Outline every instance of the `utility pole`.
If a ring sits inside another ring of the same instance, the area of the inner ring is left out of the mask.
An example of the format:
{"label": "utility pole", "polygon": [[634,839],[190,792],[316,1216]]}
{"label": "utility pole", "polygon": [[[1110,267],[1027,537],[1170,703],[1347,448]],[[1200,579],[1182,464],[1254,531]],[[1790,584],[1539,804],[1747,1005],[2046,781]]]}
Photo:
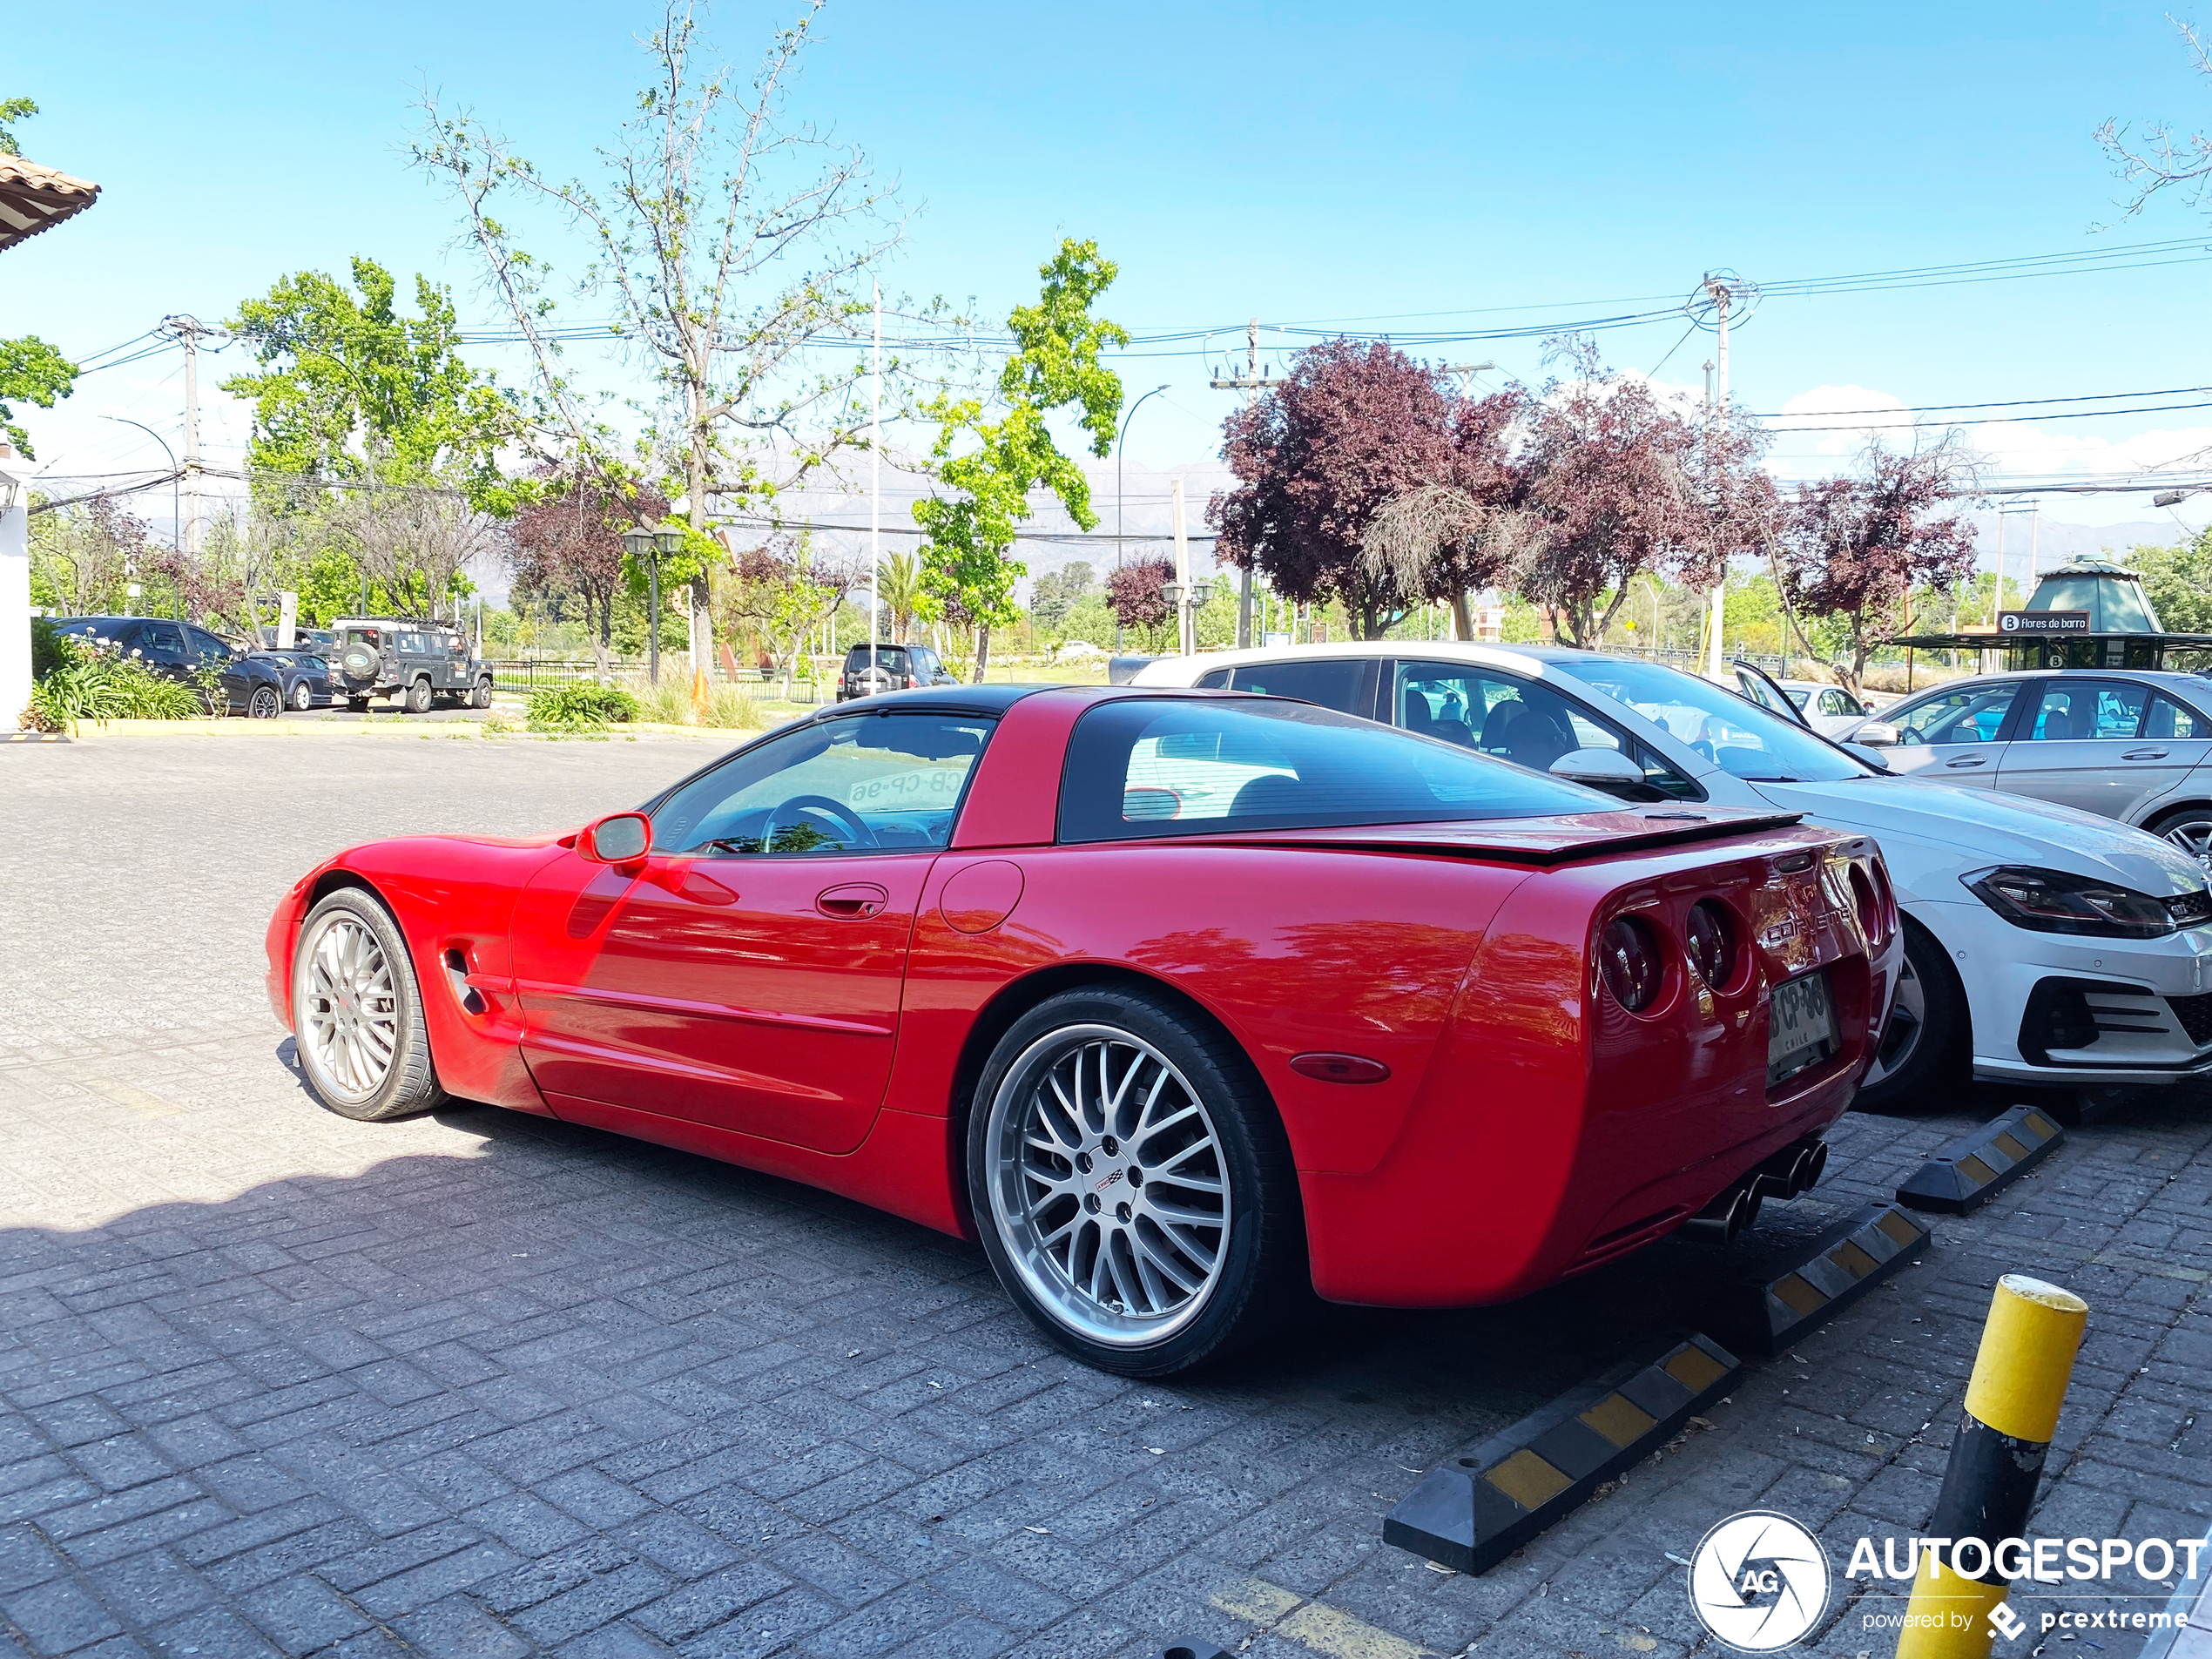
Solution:
{"label": "utility pole", "polygon": [[1171,480],[1171,523],[1175,556],[1177,592],[1176,597],[1179,654],[1187,658],[1196,654],[1195,616],[1192,604],[1193,583],[1186,530],[1184,481],[1179,476]]}
{"label": "utility pole", "polygon": [[169,328],[181,342],[184,353],[184,450],[182,485],[185,502],[183,543],[187,558],[196,563],[200,551],[201,536],[199,485],[200,468],[197,371],[198,341],[203,334],[212,333],[189,314],[167,319]]}
{"label": "utility pole", "polygon": [[872,680],[877,664],[877,641],[880,631],[880,416],[881,381],[880,289],[880,283],[873,286],[873,353],[870,435],[871,468],[871,493],[869,622],[869,670]]}
{"label": "utility pole", "polygon": [[[1246,368],[1244,375],[1223,374],[1211,380],[1211,388],[1240,390],[1244,394],[1246,407],[1250,408],[1262,388],[1279,383],[1281,378],[1272,374],[1262,374],[1258,361],[1258,335],[1259,325],[1256,316],[1248,322]],[[1252,573],[1248,565],[1240,573],[1237,640],[1238,649],[1251,646]]]}
{"label": "utility pole", "polygon": [[[1730,287],[1716,276],[1709,273],[1703,284],[1716,307],[1717,339],[1716,392],[1709,398],[1709,426],[1724,441],[1726,435],[1729,392],[1729,312],[1731,297]],[[1725,553],[1711,595],[1706,668],[1708,677],[1717,681],[1723,678],[1724,663],[1723,636],[1726,580]]]}

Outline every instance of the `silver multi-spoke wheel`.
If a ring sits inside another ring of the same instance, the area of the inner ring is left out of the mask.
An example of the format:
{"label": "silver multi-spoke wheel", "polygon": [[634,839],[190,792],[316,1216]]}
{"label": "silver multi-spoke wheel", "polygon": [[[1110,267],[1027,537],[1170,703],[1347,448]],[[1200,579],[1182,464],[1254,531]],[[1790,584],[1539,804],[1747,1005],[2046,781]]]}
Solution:
{"label": "silver multi-spoke wheel", "polygon": [[361,920],[342,911],[331,914],[303,944],[307,956],[300,991],[299,1037],[315,1081],[321,1089],[347,1103],[364,1103],[377,1094],[389,1075],[399,1046],[401,1012],[393,966],[379,941]]}
{"label": "silver multi-spoke wheel", "polygon": [[1870,1088],[1884,1082],[1910,1065],[1925,1035],[1927,1013],[1925,986],[1907,954],[1902,958],[1899,981],[1887,1025],[1884,1030],[1876,1059],[1862,1085]]}
{"label": "silver multi-spoke wheel", "polygon": [[2212,873],[2212,816],[2191,814],[2168,824],[2162,830],[2164,838],[2200,863],[2209,873]]}
{"label": "silver multi-spoke wheel", "polygon": [[1184,1073],[1157,1048],[1132,1032],[1103,1023],[1064,1026],[1034,1042],[1007,1071],[989,1106],[984,1141],[991,1219],[1015,1272],[1053,1316],[1082,1338],[1116,1348],[1158,1343],[1196,1318],[1221,1280],[1234,1224],[1228,1166],[1215,1116]]}

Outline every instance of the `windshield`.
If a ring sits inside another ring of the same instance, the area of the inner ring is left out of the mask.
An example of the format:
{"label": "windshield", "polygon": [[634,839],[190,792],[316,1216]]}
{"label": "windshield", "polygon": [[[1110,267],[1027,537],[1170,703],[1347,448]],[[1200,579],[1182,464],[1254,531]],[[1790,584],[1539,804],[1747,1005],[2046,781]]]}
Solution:
{"label": "windshield", "polygon": [[1560,671],[1635,711],[1733,775],[1751,782],[1827,782],[1882,775],[1796,723],[1754,705],[1716,685],[1661,664],[1623,658],[1600,658],[1558,665]]}

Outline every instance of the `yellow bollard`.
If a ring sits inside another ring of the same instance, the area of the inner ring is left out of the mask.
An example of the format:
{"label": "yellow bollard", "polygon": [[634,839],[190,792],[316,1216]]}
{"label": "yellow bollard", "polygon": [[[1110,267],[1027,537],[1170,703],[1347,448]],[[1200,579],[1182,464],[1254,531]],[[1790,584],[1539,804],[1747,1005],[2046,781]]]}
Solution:
{"label": "yellow bollard", "polygon": [[[1991,1556],[2003,1540],[2022,1537],[2086,1325],[2087,1304],[2065,1290],[2022,1275],[2005,1275],[1996,1287],[1965,1399],[1964,1419],[1951,1453],[1927,1536],[1946,1545],[1923,1548],[1897,1659],[1987,1659],[1996,1631],[1988,1616],[2006,1600],[2010,1582],[1997,1572]],[[1958,1572],[1957,1543],[1979,1539],[1985,1549],[1966,1554],[1972,1575]]]}

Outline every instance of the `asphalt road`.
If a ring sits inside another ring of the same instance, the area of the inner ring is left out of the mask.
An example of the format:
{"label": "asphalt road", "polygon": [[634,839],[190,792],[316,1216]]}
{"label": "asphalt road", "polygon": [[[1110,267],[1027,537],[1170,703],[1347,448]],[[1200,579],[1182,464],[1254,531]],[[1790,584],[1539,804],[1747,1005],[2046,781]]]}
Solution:
{"label": "asphalt road", "polygon": [[[1438,1315],[1344,1310],[1229,1368],[1173,1385],[1123,1383],[1062,1359],[1011,1311],[975,1249],[791,1184],[588,1130],[479,1108],[394,1125],[354,1125],[320,1110],[300,1087],[261,990],[261,934],[274,899],[303,868],[342,844],[400,831],[550,829],[637,800],[705,758],[696,744],[380,741],[246,731],[92,737],[0,751],[0,1653],[463,1655],[1155,1655],[1172,1637],[1302,1659],[1710,1651],[1675,1565],[1723,1515],[1764,1504],[1818,1527],[1840,1571],[1853,1536],[1920,1531],[1933,1500],[1989,1286],[2000,1271],[2040,1271],[2088,1298],[2092,1327],[2045,1483],[2044,1531],[2185,1538],[2212,1526],[2211,1105],[2203,1094],[2137,1096],[2093,1117],[2052,1162],[1968,1222],[1940,1221],[1927,1261],[1750,1376],[1702,1428],[1511,1561],[1477,1578],[1441,1572],[1379,1541],[1382,1514],[1425,1473],[1596,1369],[1698,1319],[1717,1289],[1781,1259],[2001,1102],[1967,1100],[1933,1119],[1847,1118],[1824,1185],[1727,1252],[1672,1243],[1508,1309]],[[1809,1651],[1888,1653],[1866,1616],[1902,1604],[1844,1584]],[[2106,1655],[2132,1654],[2133,1634],[2097,1636]]]}

